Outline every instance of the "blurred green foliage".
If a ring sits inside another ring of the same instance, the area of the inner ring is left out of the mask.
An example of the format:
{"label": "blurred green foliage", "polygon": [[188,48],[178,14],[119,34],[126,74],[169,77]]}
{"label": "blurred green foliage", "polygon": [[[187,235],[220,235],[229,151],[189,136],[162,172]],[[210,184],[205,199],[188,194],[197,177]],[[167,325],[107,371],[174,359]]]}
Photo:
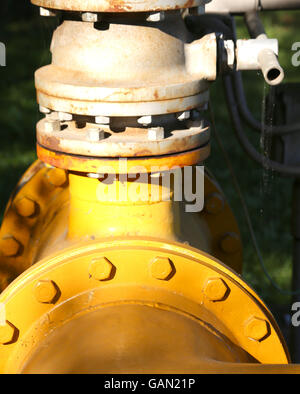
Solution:
{"label": "blurred green foliage", "polygon": [[[57,21],[39,17],[37,9],[29,5],[29,0],[6,1],[0,3],[0,41],[7,45],[7,67],[0,69],[0,210],[0,220],[8,199],[19,178],[35,158],[35,125],[40,116],[37,109],[34,85],[34,71],[51,60],[49,49],[52,31]],[[292,240],[290,234],[290,217],[292,181],[288,179],[283,179],[273,172],[266,172],[250,160],[241,149],[233,134],[222,90],[222,82],[218,81],[212,88],[212,100],[215,111],[218,131],[228,152],[233,164],[247,203],[265,262],[273,278],[285,289],[289,289],[291,279],[292,255]],[[224,190],[232,206],[240,224],[245,249],[244,276],[248,281],[268,303],[275,305],[287,305],[291,298],[282,295],[273,288],[265,277],[254,252],[239,199],[233,186],[232,180],[219,147],[213,139],[212,155],[207,164],[214,173]],[[276,12],[262,15],[268,35],[280,40],[280,61],[285,69],[288,82],[299,80],[299,70],[291,65],[291,46],[296,41],[300,41],[300,33],[297,37],[300,12]],[[245,73],[245,87],[250,107],[257,118],[261,118],[264,98],[268,90],[259,72]],[[242,18],[238,17],[238,37],[248,37]],[[247,131],[260,150],[259,135],[255,135],[252,131]]]}

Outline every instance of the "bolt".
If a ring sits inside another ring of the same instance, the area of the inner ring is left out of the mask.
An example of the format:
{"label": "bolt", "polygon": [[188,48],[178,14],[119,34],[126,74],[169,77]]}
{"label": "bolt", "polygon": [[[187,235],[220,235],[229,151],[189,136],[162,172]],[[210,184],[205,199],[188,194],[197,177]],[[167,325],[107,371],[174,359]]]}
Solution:
{"label": "bolt", "polygon": [[163,257],[157,257],[152,261],[151,266],[151,273],[153,277],[159,280],[169,280],[175,273],[175,267],[173,263],[169,258]]}
{"label": "bolt", "polygon": [[9,257],[15,257],[20,253],[21,247],[22,246],[18,240],[17,240],[12,236],[7,236],[1,239],[1,249],[4,256]]}
{"label": "bolt", "polygon": [[97,259],[93,260],[90,266],[89,273],[92,278],[98,281],[103,281],[111,279],[114,275],[115,271],[115,267],[114,266],[106,257],[104,257]]}
{"label": "bolt", "polygon": [[177,119],[180,121],[188,120],[189,119],[191,115],[190,111],[185,111],[183,112],[182,112],[176,115]]}
{"label": "bolt", "polygon": [[95,123],[98,124],[106,125],[110,124],[110,117],[102,116],[96,116],[95,119]]}
{"label": "bolt", "polygon": [[265,320],[260,318],[254,317],[253,317],[245,323],[245,334],[249,339],[254,340],[260,342],[265,339],[270,335],[270,324]]}
{"label": "bolt", "polygon": [[17,201],[16,200],[15,206],[17,211],[20,216],[25,217],[31,217],[35,215],[37,211],[37,204],[32,200],[27,197],[24,197]]}
{"label": "bolt", "polygon": [[5,325],[0,325],[0,343],[1,345],[5,345],[10,344],[16,341],[17,337],[18,331],[14,325],[8,321],[7,322],[6,320]]}
{"label": "bolt", "polygon": [[204,288],[204,293],[207,298],[211,301],[214,302],[224,301],[228,294],[230,289],[229,288],[224,280],[220,278],[212,278],[207,281],[207,282]]}
{"label": "bolt", "polygon": [[39,106],[39,111],[44,114],[50,114],[51,112],[51,110],[47,108],[40,105]]}
{"label": "bolt", "polygon": [[72,121],[73,117],[73,115],[69,113],[62,112],[58,112],[58,117],[60,121]]}
{"label": "bolt", "polygon": [[61,187],[65,185],[67,181],[67,175],[65,171],[61,169],[55,168],[48,170],[47,175],[48,179],[51,184],[56,187]]}
{"label": "bolt", "polygon": [[241,245],[240,238],[236,233],[226,233],[222,238],[220,242],[220,246],[223,251],[224,252],[230,254],[236,253],[237,252],[241,249]]}
{"label": "bolt", "polygon": [[153,13],[148,16],[146,20],[149,22],[159,22],[164,21],[165,17],[165,13],[163,12],[155,12],[157,13]]}
{"label": "bolt", "polygon": [[152,122],[152,117],[150,114],[149,116],[145,116],[138,118],[137,122],[142,125],[145,126],[147,126],[151,124]]}
{"label": "bolt", "polygon": [[104,130],[103,130],[96,128],[90,128],[89,130],[88,128],[86,135],[88,140],[92,142],[98,142],[104,139],[105,138],[105,134]]}
{"label": "bolt", "polygon": [[41,7],[40,8],[40,14],[41,16],[50,17],[56,16],[56,13],[54,11]]}
{"label": "bolt", "polygon": [[158,127],[154,128],[150,128],[148,131],[148,137],[149,141],[156,141],[163,140],[164,138],[164,128],[162,127]]}
{"label": "bolt", "polygon": [[61,131],[61,123],[59,119],[47,118],[46,117],[44,124],[45,133],[46,132],[50,133],[54,132],[58,132]]}
{"label": "bolt", "polygon": [[98,22],[98,15],[96,13],[86,12],[84,13],[82,13],[82,21],[85,22],[89,22],[94,23]]}
{"label": "bolt", "polygon": [[36,299],[38,302],[46,304],[54,304],[57,300],[60,294],[59,288],[58,287],[53,280],[40,280],[36,285],[34,291]]}
{"label": "bolt", "polygon": [[224,208],[225,203],[223,198],[221,194],[217,193],[213,193],[209,195],[208,195],[206,199],[205,200],[205,211],[209,213],[215,215],[219,214]]}

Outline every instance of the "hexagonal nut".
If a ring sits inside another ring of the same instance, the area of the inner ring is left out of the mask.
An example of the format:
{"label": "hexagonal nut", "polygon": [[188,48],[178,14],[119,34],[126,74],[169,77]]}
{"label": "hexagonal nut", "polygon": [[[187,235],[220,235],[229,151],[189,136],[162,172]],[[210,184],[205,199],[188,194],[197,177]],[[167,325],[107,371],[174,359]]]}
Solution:
{"label": "hexagonal nut", "polygon": [[3,237],[0,242],[0,249],[5,257],[15,257],[20,253],[22,246],[20,242],[12,236],[5,236],[7,237]]}
{"label": "hexagonal nut", "polygon": [[150,266],[151,271],[151,275],[155,278],[159,280],[167,280],[171,279],[174,275],[176,271],[173,263],[169,258],[165,257],[161,257],[157,256],[151,263],[151,268]]}
{"label": "hexagonal nut", "polygon": [[241,241],[239,236],[235,233],[227,233],[221,238],[220,242],[220,246],[223,252],[227,253],[228,254],[232,254],[237,252],[241,250]]}
{"label": "hexagonal nut", "polygon": [[114,275],[116,270],[114,265],[105,257],[102,257],[98,259],[94,259],[91,263],[89,270],[89,276],[98,281],[106,281],[112,279]]}
{"label": "hexagonal nut", "polygon": [[217,193],[212,193],[205,198],[205,211],[210,214],[215,215],[216,215],[223,211],[225,204],[224,198],[223,198],[221,194]]}
{"label": "hexagonal nut", "polygon": [[265,320],[260,318],[254,317],[252,317],[246,322],[245,327],[245,334],[249,339],[254,340],[260,342],[267,338],[270,334],[270,323]]}
{"label": "hexagonal nut", "polygon": [[41,280],[37,282],[37,283],[34,290],[36,300],[41,303],[48,304],[55,304],[58,299],[60,295],[60,291],[58,287],[54,281],[50,280]]}
{"label": "hexagonal nut", "polygon": [[220,278],[210,278],[206,283],[203,290],[205,295],[209,300],[213,302],[217,302],[224,301],[227,297],[229,295],[230,289],[224,280]]}
{"label": "hexagonal nut", "polygon": [[0,344],[3,345],[11,344],[17,340],[18,332],[17,328],[11,323],[8,321],[7,320],[5,325],[0,325]]}
{"label": "hexagonal nut", "polygon": [[20,216],[25,217],[30,217],[34,216],[37,212],[37,210],[38,206],[36,202],[31,199],[27,197],[22,197],[22,198],[15,202],[15,206],[16,210]]}
{"label": "hexagonal nut", "polygon": [[64,186],[67,182],[67,176],[66,171],[61,169],[55,168],[48,170],[47,175],[48,179],[51,184],[56,187],[60,187]]}

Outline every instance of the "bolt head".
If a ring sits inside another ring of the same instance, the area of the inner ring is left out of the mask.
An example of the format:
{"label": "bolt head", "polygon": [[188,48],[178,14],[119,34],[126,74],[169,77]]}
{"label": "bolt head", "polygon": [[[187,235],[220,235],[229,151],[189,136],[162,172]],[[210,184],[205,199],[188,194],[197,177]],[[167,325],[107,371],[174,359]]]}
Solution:
{"label": "bolt head", "polygon": [[55,303],[59,295],[59,289],[55,282],[51,280],[40,280],[36,285],[34,291],[36,299],[38,302],[46,304],[51,304]]}
{"label": "bolt head", "polygon": [[88,12],[84,12],[83,14],[82,12],[82,21],[85,22],[89,22],[94,23],[98,22],[98,15],[95,13]]}
{"label": "bolt head", "polygon": [[142,125],[147,126],[151,124],[153,120],[152,116],[150,115],[146,115],[148,116],[143,116],[139,118],[138,118],[137,122]]}
{"label": "bolt head", "polygon": [[235,233],[228,233],[223,236],[220,242],[220,246],[223,251],[224,252],[230,254],[236,253],[236,252],[240,251],[241,247],[240,237]]}
{"label": "bolt head", "polygon": [[109,125],[110,123],[110,117],[104,116],[96,116],[95,119],[95,123],[98,124],[105,125]]}
{"label": "bolt head", "polygon": [[23,197],[15,203],[15,207],[19,215],[23,217],[30,217],[35,215],[37,210],[37,205],[34,201],[27,197]]}
{"label": "bolt head", "polygon": [[21,245],[19,241],[17,240],[12,236],[3,237],[0,243],[0,249],[1,249],[4,256],[9,257],[14,257],[18,255],[21,249]]}
{"label": "bolt head", "polygon": [[245,334],[249,339],[254,340],[259,342],[267,338],[270,334],[270,327],[269,323],[265,320],[260,318],[254,317],[253,317],[245,323]]}
{"label": "bolt head", "polygon": [[48,117],[48,118],[45,119],[44,126],[45,132],[51,133],[56,132],[60,132],[61,130],[61,123],[60,119],[57,119]]}
{"label": "bolt head", "polygon": [[56,168],[52,168],[47,172],[47,176],[49,181],[53,186],[57,187],[61,187],[66,184],[67,180],[67,176],[66,171]]}
{"label": "bolt head", "polygon": [[51,112],[51,110],[49,108],[39,105],[39,111],[44,114],[50,114]]}
{"label": "bolt head", "polygon": [[211,193],[205,200],[205,208],[206,212],[210,214],[215,215],[219,214],[224,208],[225,203],[223,198],[221,194],[217,193]]}
{"label": "bolt head", "polygon": [[151,141],[156,141],[163,140],[165,135],[164,132],[164,128],[162,127],[156,127],[154,128],[150,128],[148,131],[148,140]]}
{"label": "bolt head", "polygon": [[104,130],[103,130],[96,128],[92,128],[88,130],[87,131],[86,135],[87,139],[91,142],[98,142],[104,139],[105,138],[105,134]]}
{"label": "bolt head", "polygon": [[92,278],[98,281],[104,281],[112,279],[115,269],[114,265],[105,257],[101,257],[103,258],[95,259],[93,260],[90,266],[89,273]]}
{"label": "bolt head", "polygon": [[151,266],[151,273],[154,278],[160,280],[169,280],[175,273],[175,267],[173,263],[169,258],[163,257],[157,257],[152,261]]}
{"label": "bolt head", "polygon": [[58,112],[58,117],[60,121],[72,121],[73,117],[73,115],[69,113],[62,112]]}
{"label": "bolt head", "polygon": [[210,301],[215,302],[219,302],[225,300],[225,299],[229,293],[229,289],[230,290],[228,286],[224,280],[220,278],[212,278],[207,281],[205,286],[204,289],[204,293],[205,295]]}
{"label": "bolt head", "polygon": [[40,8],[40,15],[42,16],[51,17],[56,16],[56,13],[54,11],[41,7]]}
{"label": "bolt head", "polygon": [[15,339],[18,331],[14,325],[8,321],[6,321],[5,325],[0,325],[0,344],[2,345],[6,345],[11,343],[14,342]]}
{"label": "bolt head", "polygon": [[156,12],[149,15],[146,20],[149,22],[160,22],[164,21],[165,17],[165,13],[162,11],[160,12]]}
{"label": "bolt head", "polygon": [[189,119],[191,115],[190,111],[185,111],[177,114],[177,119],[180,121],[188,120]]}

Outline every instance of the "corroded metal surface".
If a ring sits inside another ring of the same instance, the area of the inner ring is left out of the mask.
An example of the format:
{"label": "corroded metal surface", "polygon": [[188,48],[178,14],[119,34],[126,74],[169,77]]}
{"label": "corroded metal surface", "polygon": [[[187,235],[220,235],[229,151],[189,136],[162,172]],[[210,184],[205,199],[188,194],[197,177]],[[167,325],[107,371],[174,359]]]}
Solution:
{"label": "corroded metal surface", "polygon": [[[59,152],[71,153],[78,155],[97,157],[139,157],[161,155],[183,152],[202,146],[208,143],[210,138],[209,128],[196,123],[189,128],[184,128],[172,131],[166,132],[164,138],[156,140],[149,140],[149,129],[145,128],[138,128],[128,127],[124,132],[113,132],[108,125],[97,125],[88,123],[82,128],[76,128],[76,122],[64,122],[61,130],[55,131],[48,131],[45,125],[49,120],[44,119],[37,124],[37,140],[39,144],[45,148]],[[98,132],[104,132],[103,139],[94,140],[88,133],[93,131]]]}
{"label": "corroded metal surface", "polygon": [[30,0],[33,4],[47,8],[57,9],[71,11],[81,11],[104,12],[116,13],[131,12],[153,11],[178,9],[195,7],[204,5],[210,2],[212,0]]}
{"label": "corroded metal surface", "polygon": [[[123,162],[118,158],[99,158],[84,156],[78,156],[56,152],[44,148],[38,144],[37,147],[37,153],[40,160],[50,165],[58,168],[87,173],[94,173],[98,174],[109,173],[124,173]],[[180,167],[195,165],[197,163],[202,162],[208,158],[210,153],[210,145],[208,144],[203,147],[186,152],[170,155],[147,157],[139,157],[127,159],[125,168],[128,173],[147,172],[151,173],[154,167],[169,169]]]}
{"label": "corroded metal surface", "polygon": [[198,107],[208,102],[208,81],[216,80],[217,66],[216,58],[217,48],[215,33],[198,40],[190,42],[191,38],[180,15],[175,14],[167,18],[159,28],[144,23],[140,24],[111,23],[109,29],[99,30],[93,24],[66,20],[54,33],[51,49],[52,53],[52,64],[38,70],[35,76],[37,95],[39,104],[53,110],[85,115],[128,116],[140,116],[178,112]]}

